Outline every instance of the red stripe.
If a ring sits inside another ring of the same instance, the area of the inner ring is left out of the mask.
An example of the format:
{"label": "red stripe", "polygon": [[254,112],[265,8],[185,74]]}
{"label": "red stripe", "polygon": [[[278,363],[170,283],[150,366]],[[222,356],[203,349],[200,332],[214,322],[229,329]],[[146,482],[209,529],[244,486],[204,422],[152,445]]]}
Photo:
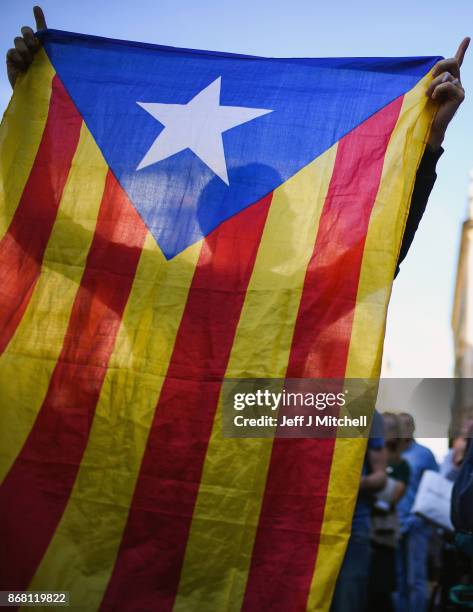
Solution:
{"label": "red stripe", "polygon": [[[306,275],[287,373],[287,378],[344,378],[362,258],[370,216],[378,190],[386,149],[402,105],[401,97],[363,123],[340,141],[330,184],[320,222],[313,253]],[[305,610],[315,564],[334,447],[334,439],[278,439],[274,443],[243,607],[245,611],[271,610],[285,612]]]}
{"label": "red stripe", "polygon": [[109,172],[85,271],[73,307],[61,354],[55,368],[46,397],[30,434],[25,444],[0,489],[0,540],[3,544],[0,559],[0,589],[22,590],[27,588],[49,544],[68,501],[85,450],[94,413],[117,333],[133,281],[146,231],[144,224],[111,173]]}
{"label": "red stripe", "polygon": [[271,199],[267,197],[224,223],[207,237],[196,268],[165,381],[161,393],[144,456],[127,523],[113,574],[101,606],[101,610],[158,610],[162,612],[172,609],[175,598],[204,461],[223,379]]}
{"label": "red stripe", "polygon": [[7,233],[0,242],[0,354],[4,351],[22,318],[39,276],[44,254],[52,229],[75,151],[78,143],[82,120],[57,76],[52,80],[52,91],[48,116],[39,149],[21,198]]}

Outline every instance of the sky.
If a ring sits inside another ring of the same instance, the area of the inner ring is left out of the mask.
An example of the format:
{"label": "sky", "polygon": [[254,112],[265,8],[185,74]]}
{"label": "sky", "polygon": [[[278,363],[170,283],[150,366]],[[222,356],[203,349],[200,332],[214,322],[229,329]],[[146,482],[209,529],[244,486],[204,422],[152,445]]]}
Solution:
{"label": "sky", "polygon": [[[49,27],[110,37],[201,49],[209,49],[268,56],[298,57],[443,55],[451,57],[464,36],[473,35],[473,3],[469,0],[446,3],[439,0],[399,0],[392,2],[340,0],[336,2],[259,0],[133,0],[43,0],[42,4]],[[466,215],[469,170],[473,168],[472,130],[473,122],[473,47],[465,59],[461,77],[468,97],[450,127],[444,144],[445,152],[438,164],[438,178],[423,221],[394,285],[388,316],[384,355],[384,373],[395,377],[448,377],[453,375],[453,347],[450,321],[461,225]],[[2,26],[0,34],[0,48],[7,51],[22,25],[33,25],[32,4],[25,0],[1,0]],[[12,93],[5,74],[0,73],[0,111],[4,110]]]}

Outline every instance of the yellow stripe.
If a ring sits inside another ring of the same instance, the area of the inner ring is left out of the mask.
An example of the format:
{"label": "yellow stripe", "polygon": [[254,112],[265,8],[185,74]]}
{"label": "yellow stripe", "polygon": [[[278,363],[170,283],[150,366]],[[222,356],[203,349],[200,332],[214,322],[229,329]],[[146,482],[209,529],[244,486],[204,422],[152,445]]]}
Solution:
{"label": "yellow stripe", "polygon": [[42,49],[38,54],[29,70],[18,78],[13,95],[3,117],[0,127],[0,239],[4,236],[13,217],[32,167],[43,133],[47,118],[51,93],[51,82],[55,72]]}
{"label": "yellow stripe", "polygon": [[[334,146],[275,191],[251,278],[225,377],[285,377],[293,333],[307,266],[312,253],[320,217],[337,151]],[[175,612],[194,610],[239,610],[243,599],[272,446],[271,439],[222,439],[221,422],[221,405],[219,405],[206,458],[175,606]]]}
{"label": "yellow stripe", "polygon": [[170,261],[166,261],[153,237],[148,233],[102,389],[87,446],[69,502],[51,543],[31,584],[30,589],[70,590],[72,603],[89,612],[98,608],[113,570],[155,409],[166,373],[202,243],[196,243]]}
{"label": "yellow stripe", "polygon": [[[396,264],[408,211],[417,168],[421,160],[434,111],[424,92],[432,77],[428,74],[404,98],[400,114],[386,153],[380,185],[369,225],[362,264],[345,378],[377,378],[380,372],[386,315]],[[359,481],[366,445],[366,439],[337,439],[335,447],[318,555],[308,603],[308,610],[328,610],[335,585],[337,573],[342,561],[351,527],[351,520],[358,489],[353,485]]]}
{"label": "yellow stripe", "polygon": [[98,211],[103,192],[107,167],[86,126],[82,124],[80,137],[47,248],[39,279],[24,315],[4,354],[0,358],[0,387],[2,391],[2,409],[0,413],[0,430],[6,434],[0,446],[0,483],[18,454],[29,433],[46,394],[51,376],[60,353],[72,306],[80,283],[88,252],[93,235]]}

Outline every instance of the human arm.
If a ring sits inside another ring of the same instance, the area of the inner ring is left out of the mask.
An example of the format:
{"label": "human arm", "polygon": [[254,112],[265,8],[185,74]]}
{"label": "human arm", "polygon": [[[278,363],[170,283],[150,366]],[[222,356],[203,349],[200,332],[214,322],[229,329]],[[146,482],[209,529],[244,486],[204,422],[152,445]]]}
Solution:
{"label": "human arm", "polygon": [[399,501],[403,496],[405,494],[410,477],[410,470],[409,465],[406,460],[401,460],[401,462],[396,465],[393,470],[393,477],[396,481],[396,485],[394,491],[392,502],[392,507],[396,506]]}
{"label": "human arm", "polygon": [[399,480],[396,484],[392,500],[392,505],[393,507],[397,505],[397,504],[404,494],[406,490],[406,484],[400,481]]}
{"label": "human arm", "polygon": [[368,449],[367,454],[367,458],[370,468],[370,473],[366,475],[362,476],[360,484],[360,491],[372,493],[380,491],[385,487],[387,478],[386,473],[386,466],[387,464],[385,447],[377,449]]}
{"label": "human arm", "polygon": [[461,83],[460,69],[467,49],[470,42],[470,38],[465,38],[461,43],[454,57],[439,61],[433,69],[433,79],[426,91],[426,95],[437,104],[437,110],[431,128],[425,151],[418,169],[412,195],[409,213],[398,259],[395,276],[399,273],[399,266],[406,256],[414,238],[415,233],[426,208],[427,202],[436,179],[436,164],[443,151],[441,145],[443,141],[449,124],[465,97],[465,93]]}
{"label": "human arm", "polygon": [[400,270],[400,264],[406,257],[426,208],[429,197],[437,177],[436,170],[436,164],[443,152],[443,148],[433,149],[427,144],[417,172],[408,215],[395,273],[395,278]]}

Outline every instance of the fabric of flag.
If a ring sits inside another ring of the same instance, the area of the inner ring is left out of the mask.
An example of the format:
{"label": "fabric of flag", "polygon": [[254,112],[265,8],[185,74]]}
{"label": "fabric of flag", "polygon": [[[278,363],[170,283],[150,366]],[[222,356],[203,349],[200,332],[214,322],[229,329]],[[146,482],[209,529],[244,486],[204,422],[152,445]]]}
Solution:
{"label": "fabric of flag", "polygon": [[376,377],[379,373],[387,305],[417,169],[434,112],[425,92],[436,57],[392,58],[274,59],[148,45],[48,30],[39,34],[44,45],[27,74],[19,78],[1,126],[0,303],[0,590],[70,590],[72,609],[118,611],[272,611],[327,610],[348,538],[366,440],[330,439],[222,439],[220,394],[224,378]]}

